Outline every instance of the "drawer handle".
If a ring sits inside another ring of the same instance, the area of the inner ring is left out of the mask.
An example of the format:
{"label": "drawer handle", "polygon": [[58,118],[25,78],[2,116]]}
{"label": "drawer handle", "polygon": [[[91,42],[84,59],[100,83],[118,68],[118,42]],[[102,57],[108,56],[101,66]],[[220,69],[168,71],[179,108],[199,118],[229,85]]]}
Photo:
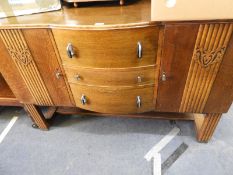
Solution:
{"label": "drawer handle", "polygon": [[87,103],[87,100],[85,95],[83,94],[81,97],[81,104],[84,105]]}
{"label": "drawer handle", "polygon": [[138,42],[137,45],[137,55],[140,60],[142,57],[142,46],[141,42]]}
{"label": "drawer handle", "polygon": [[136,101],[137,107],[140,108],[141,108],[141,97],[139,96],[137,96]]}
{"label": "drawer handle", "polygon": [[71,43],[68,43],[66,50],[67,50],[67,55],[70,59],[71,58],[75,55],[73,47]]}

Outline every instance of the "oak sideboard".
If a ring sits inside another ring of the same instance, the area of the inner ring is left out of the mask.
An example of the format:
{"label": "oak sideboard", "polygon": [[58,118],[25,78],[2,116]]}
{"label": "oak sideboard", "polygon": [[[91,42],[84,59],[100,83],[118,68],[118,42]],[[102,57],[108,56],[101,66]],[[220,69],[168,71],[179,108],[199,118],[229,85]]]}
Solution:
{"label": "oak sideboard", "polygon": [[[43,129],[49,129],[47,118],[51,117],[55,112],[64,114],[73,113],[108,116],[139,117],[193,120],[196,125],[198,141],[205,142],[210,139],[223,113],[227,112],[233,100],[233,20],[229,19],[225,20],[158,21],[151,20],[151,3],[147,0],[139,0],[120,7],[112,5],[71,8],[63,7],[62,11],[51,12],[33,15],[0,19],[0,106],[23,106],[34,122],[34,126]],[[43,106],[48,108],[47,113],[43,113],[41,109]]]}

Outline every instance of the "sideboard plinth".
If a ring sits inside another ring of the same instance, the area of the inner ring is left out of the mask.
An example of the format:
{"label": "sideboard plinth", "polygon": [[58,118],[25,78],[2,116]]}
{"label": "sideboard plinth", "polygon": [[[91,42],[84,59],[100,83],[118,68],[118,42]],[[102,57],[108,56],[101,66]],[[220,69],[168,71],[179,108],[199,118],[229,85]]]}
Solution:
{"label": "sideboard plinth", "polygon": [[114,117],[137,118],[144,118],[153,119],[177,121],[183,120],[184,121],[193,121],[195,125],[196,129],[196,135],[197,141],[202,142],[208,142],[211,138],[213,134],[222,115],[222,114],[205,114],[183,113],[175,113],[159,112],[155,112],[157,111],[135,114],[112,114],[98,113],[81,109],[76,107],[48,107],[48,108],[44,114],[41,109],[38,107],[34,105],[30,104],[26,104],[25,107],[26,112],[27,112],[36,126],[40,129],[44,130],[48,130],[50,125],[49,126],[48,119],[49,119],[53,118],[54,114],[71,115],[71,114],[82,115],[99,116],[106,117]]}

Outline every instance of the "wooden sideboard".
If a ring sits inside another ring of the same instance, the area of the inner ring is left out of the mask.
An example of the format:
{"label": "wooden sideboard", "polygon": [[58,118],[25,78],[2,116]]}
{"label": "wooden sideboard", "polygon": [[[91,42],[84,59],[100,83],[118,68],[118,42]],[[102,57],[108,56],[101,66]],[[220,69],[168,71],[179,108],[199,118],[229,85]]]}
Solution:
{"label": "wooden sideboard", "polygon": [[[2,19],[0,27],[0,105],[17,106],[23,106],[29,114],[36,126],[42,129],[48,129],[49,125],[46,119],[55,112],[67,114],[73,113],[108,116],[137,117],[194,120],[197,130],[197,141],[205,142],[210,139],[222,114],[227,112],[233,100],[233,20],[170,22],[152,22],[150,18],[150,0],[141,0],[122,7],[112,6],[72,9],[64,7],[62,11],[11,18]],[[46,106],[49,110],[44,115],[39,107]]]}

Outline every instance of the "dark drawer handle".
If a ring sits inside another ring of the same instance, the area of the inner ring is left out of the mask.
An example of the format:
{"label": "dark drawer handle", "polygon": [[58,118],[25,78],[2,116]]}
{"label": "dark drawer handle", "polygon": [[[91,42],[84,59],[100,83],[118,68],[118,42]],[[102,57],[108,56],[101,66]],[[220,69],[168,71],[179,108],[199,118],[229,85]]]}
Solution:
{"label": "dark drawer handle", "polygon": [[137,53],[138,59],[141,59],[142,57],[142,46],[141,42],[138,42],[137,45]]}
{"label": "dark drawer handle", "polygon": [[73,58],[74,54],[75,55],[73,47],[71,43],[68,43],[66,50],[67,51],[67,55],[69,58]]}

